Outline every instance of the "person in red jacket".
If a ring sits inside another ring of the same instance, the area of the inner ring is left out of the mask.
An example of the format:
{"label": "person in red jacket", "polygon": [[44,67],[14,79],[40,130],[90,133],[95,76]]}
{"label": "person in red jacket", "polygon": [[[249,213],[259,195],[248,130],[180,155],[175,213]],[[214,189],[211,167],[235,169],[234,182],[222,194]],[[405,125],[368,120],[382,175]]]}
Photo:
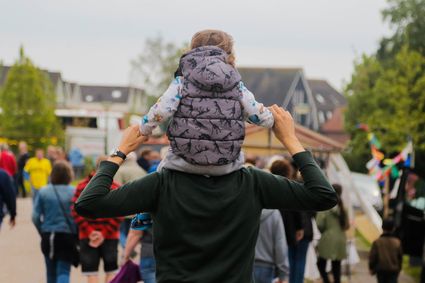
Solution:
{"label": "person in red jacket", "polygon": [[1,168],[7,172],[10,177],[14,178],[17,172],[17,163],[14,155],[9,149],[7,145],[8,144],[0,144],[0,168]]}
{"label": "person in red jacket", "polygon": [[[110,282],[118,269],[118,250],[119,228],[123,218],[103,218],[91,219],[83,217],[77,214],[73,207],[72,212],[73,216],[79,228],[80,250],[80,261],[83,274],[87,276],[88,283],[97,283],[99,278],[98,273],[100,259],[103,259],[104,270],[106,274],[105,282]],[[95,174],[93,171],[89,176],[84,179],[77,185],[75,194],[72,202],[75,203],[82,192]],[[115,189],[121,186],[117,183],[113,182],[110,189]],[[106,155],[105,157],[98,157],[97,164],[106,159]]]}

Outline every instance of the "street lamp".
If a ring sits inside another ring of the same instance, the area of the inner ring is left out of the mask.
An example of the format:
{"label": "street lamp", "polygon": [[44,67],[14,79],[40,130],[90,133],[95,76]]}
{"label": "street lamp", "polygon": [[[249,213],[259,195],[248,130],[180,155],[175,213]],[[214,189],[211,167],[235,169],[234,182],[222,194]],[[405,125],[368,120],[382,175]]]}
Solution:
{"label": "street lamp", "polygon": [[104,146],[104,150],[105,154],[108,154],[109,148],[108,149],[109,129],[109,111],[112,105],[112,102],[108,101],[103,101],[102,104],[104,112],[105,122],[105,129]]}

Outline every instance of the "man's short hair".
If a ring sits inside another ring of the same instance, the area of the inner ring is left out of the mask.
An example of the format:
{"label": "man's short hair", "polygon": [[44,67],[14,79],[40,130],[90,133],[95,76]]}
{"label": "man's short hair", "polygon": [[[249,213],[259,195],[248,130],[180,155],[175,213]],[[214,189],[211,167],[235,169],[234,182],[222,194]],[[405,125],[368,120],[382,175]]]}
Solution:
{"label": "man's short hair", "polygon": [[282,159],[280,159],[273,162],[270,168],[270,172],[273,174],[283,176],[287,178],[291,178],[293,174],[293,168],[291,164],[288,160]]}

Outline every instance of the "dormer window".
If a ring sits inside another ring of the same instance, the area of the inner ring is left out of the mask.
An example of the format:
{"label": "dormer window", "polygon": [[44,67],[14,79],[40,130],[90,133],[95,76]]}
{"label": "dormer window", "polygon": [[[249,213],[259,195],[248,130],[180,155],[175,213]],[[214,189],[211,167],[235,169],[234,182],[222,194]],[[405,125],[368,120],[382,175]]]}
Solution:
{"label": "dormer window", "polygon": [[317,101],[322,104],[326,101],[325,100],[323,96],[324,95],[322,95],[319,93],[317,93],[316,96]]}

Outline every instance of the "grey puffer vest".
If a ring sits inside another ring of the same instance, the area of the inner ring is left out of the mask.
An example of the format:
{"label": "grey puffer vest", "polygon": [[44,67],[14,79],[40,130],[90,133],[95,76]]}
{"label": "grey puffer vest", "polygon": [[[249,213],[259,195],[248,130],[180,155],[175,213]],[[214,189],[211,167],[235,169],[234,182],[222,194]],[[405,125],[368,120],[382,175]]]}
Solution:
{"label": "grey puffer vest", "polygon": [[212,46],[206,46],[194,49],[187,53],[181,58],[179,67],[183,76],[183,86],[181,92],[182,97],[179,106],[168,127],[168,135],[173,153],[181,157],[189,163],[197,165],[223,165],[228,164],[236,160],[240,153],[245,134],[245,130],[242,106],[239,99],[240,94],[239,87],[241,76],[234,67],[226,63],[227,55],[222,49]]}

